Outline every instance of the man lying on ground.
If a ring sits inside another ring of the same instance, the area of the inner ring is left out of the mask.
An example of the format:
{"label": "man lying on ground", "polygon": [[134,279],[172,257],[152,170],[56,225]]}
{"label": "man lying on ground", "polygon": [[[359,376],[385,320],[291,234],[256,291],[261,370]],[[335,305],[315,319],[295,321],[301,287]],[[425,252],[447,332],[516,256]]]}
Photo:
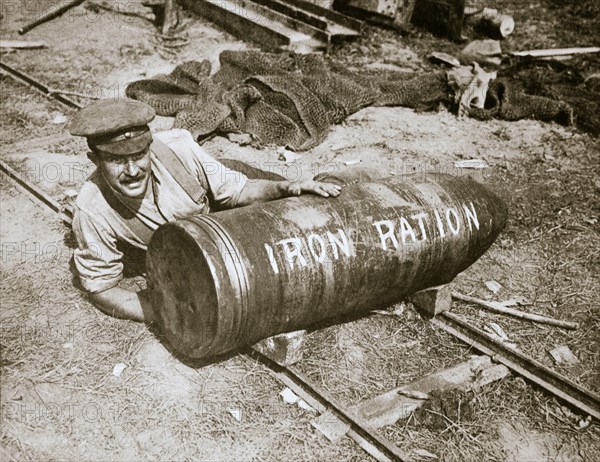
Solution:
{"label": "man lying on ground", "polygon": [[82,286],[89,292],[92,303],[105,313],[116,317],[148,322],[152,321],[152,311],[143,291],[136,292],[120,288],[118,284],[123,277],[123,253],[118,243],[126,243],[145,250],[152,234],[159,226],[167,222],[217,210],[231,208],[308,193],[328,197],[339,196],[340,186],[310,180],[294,182],[285,180],[247,179],[274,176],[237,161],[236,170],[230,169],[207,154],[194,140],[188,131],[179,129],[152,134],[148,126],[155,116],[154,110],[144,103],[132,100],[104,100],[85,107],[72,118],[69,129],[72,135],[86,137],[91,151],[88,156],[97,168],[84,184],[77,198],[73,223],[73,229],[78,245],[73,257]]}

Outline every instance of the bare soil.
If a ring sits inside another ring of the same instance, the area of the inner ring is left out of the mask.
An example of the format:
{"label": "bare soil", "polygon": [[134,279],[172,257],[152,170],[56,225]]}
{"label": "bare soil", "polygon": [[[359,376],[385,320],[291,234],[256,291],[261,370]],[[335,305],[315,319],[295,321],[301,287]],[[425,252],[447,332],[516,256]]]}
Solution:
{"label": "bare soil", "polygon": [[[0,385],[1,398],[0,459],[5,460],[283,460],[366,460],[366,454],[348,438],[333,445],[309,424],[316,412],[283,403],[279,393],[284,387],[260,364],[242,354],[201,368],[185,366],[170,355],[157,336],[143,325],[112,319],[99,313],[76,287],[70,262],[74,243],[70,233],[55,215],[3,177],[1,186]],[[478,327],[495,321],[522,351],[599,394],[600,390],[600,241],[598,221],[600,209],[600,141],[573,128],[527,120],[519,122],[460,120],[445,109],[421,114],[405,108],[366,108],[332,129],[326,141],[289,166],[278,160],[275,147],[260,149],[238,146],[219,136],[203,146],[216,157],[231,157],[271,166],[289,178],[307,177],[327,169],[343,169],[351,159],[395,175],[422,170],[472,175],[500,193],[510,206],[509,226],[486,255],[456,279],[456,290],[499,302],[519,295],[529,302],[521,309],[580,323],[579,330],[569,331],[492,314],[456,301],[453,310]],[[200,18],[187,18],[190,43],[173,56],[154,43],[155,27],[145,19],[91,11],[80,5],[62,17],[31,30],[25,38],[46,40],[48,49],[3,53],[2,60],[54,87],[104,98],[122,96],[127,82],[169,70],[186,59],[208,59],[216,65],[219,51],[250,47]],[[442,460],[600,460],[599,426],[518,377],[509,377],[469,396],[470,417],[461,421],[456,414],[444,429],[430,428],[414,418],[383,429],[385,436],[419,460],[425,449]],[[310,332],[300,370],[348,406],[426,374],[465,360],[473,351],[419,317],[409,305],[396,317],[377,315]],[[64,120],[74,112],[2,75],[0,157],[51,196],[66,203],[65,192],[78,188],[91,171],[84,143],[67,135]],[[518,29],[502,46],[504,50],[599,45],[598,15],[593,2],[521,2],[502,0],[495,5],[515,17]],[[424,57],[433,50],[455,53],[462,47],[419,30],[404,39],[392,32],[369,28],[363,38],[332,51],[335,58],[354,65],[391,65],[408,71],[432,68]],[[15,30],[47,3],[21,1],[3,5],[2,37],[19,38]],[[568,345],[580,362],[573,365],[557,365],[548,352],[558,345]],[[455,160],[484,159],[490,168],[466,172],[455,169]],[[153,125],[154,130],[168,129],[173,119],[159,118]],[[484,284],[493,279],[503,286],[495,295]],[[123,282],[133,288],[144,284],[138,277]],[[118,377],[112,374],[117,363],[126,367]],[[125,6],[144,11],[136,1]]]}

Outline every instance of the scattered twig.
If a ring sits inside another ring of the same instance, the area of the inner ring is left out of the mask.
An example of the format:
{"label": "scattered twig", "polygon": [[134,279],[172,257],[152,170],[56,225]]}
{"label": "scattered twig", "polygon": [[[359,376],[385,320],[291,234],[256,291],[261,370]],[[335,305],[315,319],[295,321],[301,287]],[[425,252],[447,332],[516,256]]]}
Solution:
{"label": "scattered twig", "polygon": [[406,421],[405,425],[404,426],[403,434],[406,434],[406,431],[409,424],[414,417],[415,413],[413,410],[410,415]]}
{"label": "scattered twig", "polygon": [[550,49],[532,50],[510,52],[512,56],[528,56],[536,58],[543,58],[559,56],[570,56],[575,54],[596,53],[600,53],[600,47],[579,47],[575,48]]}
{"label": "scattered twig", "polygon": [[30,41],[10,40],[0,39],[0,48],[19,49],[37,49],[46,47],[45,42],[41,41]]}
{"label": "scattered twig", "polygon": [[187,40],[179,42],[180,43],[167,42],[163,42],[161,45],[166,48],[180,48],[185,46],[189,44],[190,42],[190,40],[188,38]]}
{"label": "scattered twig", "polygon": [[[448,428],[450,428],[454,427],[455,428],[473,442],[479,443],[479,442],[476,438],[472,436],[461,426],[443,414],[429,409],[425,409],[426,412],[437,415],[441,417],[449,423],[451,427]],[[446,431],[445,429],[442,433]]]}
{"label": "scattered twig", "polygon": [[568,329],[575,330],[580,326],[577,323],[555,319],[548,317],[525,312],[513,308],[509,308],[497,302],[491,302],[480,299],[455,292],[452,292],[452,297],[459,300],[477,304],[490,310],[496,312],[513,316],[519,318],[550,325],[561,327]]}

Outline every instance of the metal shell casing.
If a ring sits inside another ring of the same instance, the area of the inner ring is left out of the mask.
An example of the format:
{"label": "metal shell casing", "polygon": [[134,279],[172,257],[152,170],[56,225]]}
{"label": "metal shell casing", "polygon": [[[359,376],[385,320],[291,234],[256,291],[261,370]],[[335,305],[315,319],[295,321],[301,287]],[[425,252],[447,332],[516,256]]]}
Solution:
{"label": "metal shell casing", "polygon": [[339,197],[326,199],[314,196],[300,196],[223,211],[165,224],[156,231],[149,244],[147,258],[148,288],[157,321],[172,348],[185,357],[205,360],[279,333],[302,329],[334,317],[355,315],[395,303],[418,291],[447,283],[472,264],[489,248],[506,224],[507,207],[493,192],[470,178],[439,174],[394,177],[346,186]]}

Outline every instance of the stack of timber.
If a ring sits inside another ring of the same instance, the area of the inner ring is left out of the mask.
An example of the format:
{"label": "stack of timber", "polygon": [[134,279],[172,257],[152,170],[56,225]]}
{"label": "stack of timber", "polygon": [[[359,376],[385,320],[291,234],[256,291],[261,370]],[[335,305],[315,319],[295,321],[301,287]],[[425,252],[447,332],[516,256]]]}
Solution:
{"label": "stack of timber", "polygon": [[329,45],[360,36],[363,22],[303,0],[179,0],[184,7],[206,18],[236,36],[258,44],[264,49],[271,51],[288,50],[299,52],[326,51]]}
{"label": "stack of timber", "polygon": [[411,26],[411,21],[417,0],[334,0],[333,7],[335,10],[356,18],[364,20],[368,22],[384,28],[394,29],[402,33],[409,33]]}

